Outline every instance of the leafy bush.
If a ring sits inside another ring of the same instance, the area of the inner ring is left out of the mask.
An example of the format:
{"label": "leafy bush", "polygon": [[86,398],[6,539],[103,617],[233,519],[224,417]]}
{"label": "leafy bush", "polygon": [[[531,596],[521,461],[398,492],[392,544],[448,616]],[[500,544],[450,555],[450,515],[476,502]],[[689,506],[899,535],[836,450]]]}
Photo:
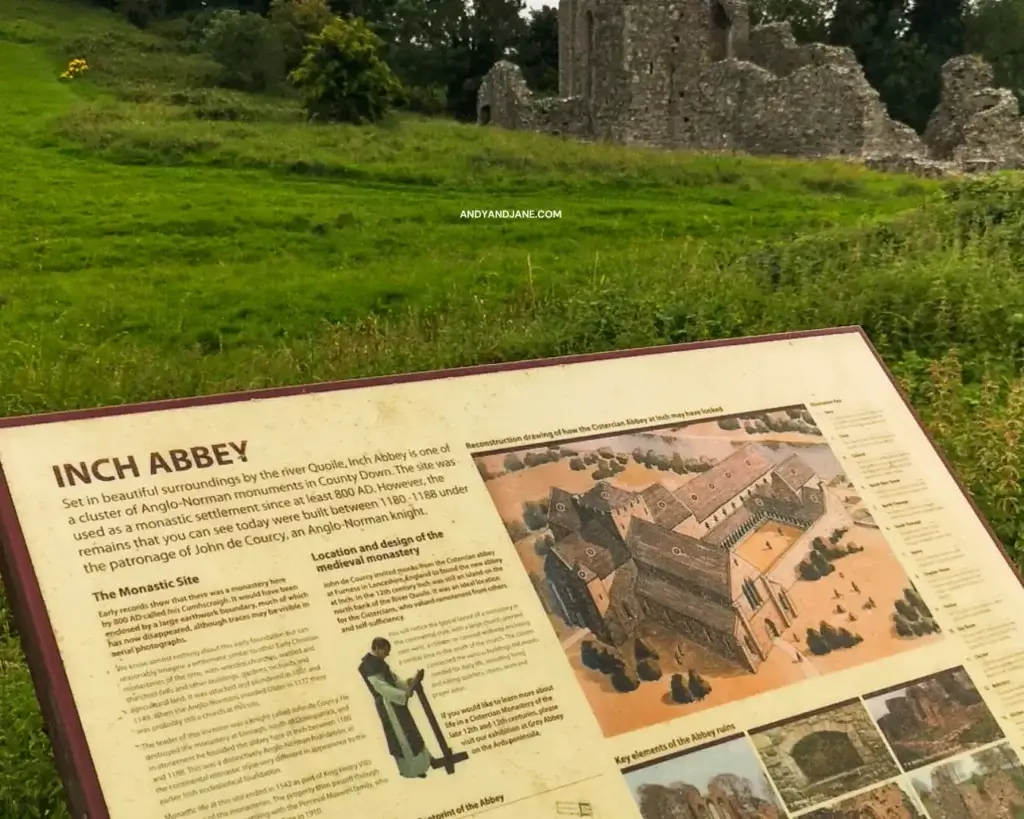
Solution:
{"label": "leafy bush", "polygon": [[670,680],[670,694],[673,701],[677,703],[685,704],[692,703],[694,699],[690,691],[686,681],[680,674],[673,674]]}
{"label": "leafy bush", "polygon": [[143,28],[164,17],[167,5],[166,0],[117,0],[116,10],[125,17],[134,25]]}
{"label": "leafy bush", "polygon": [[707,697],[712,691],[711,685],[696,671],[692,669],[688,671],[687,686],[694,700],[700,701]]}
{"label": "leafy bush", "polygon": [[272,0],[269,11],[269,19],[276,31],[281,43],[285,68],[290,72],[300,64],[311,39],[322,31],[334,19],[330,8],[325,0]]}
{"label": "leafy bush", "polygon": [[404,98],[397,103],[402,108],[413,113],[429,116],[439,116],[447,112],[447,94],[446,89],[440,86],[432,86],[424,87],[415,86],[404,88]]}
{"label": "leafy bush", "polygon": [[283,50],[276,31],[267,19],[258,14],[233,10],[222,10],[213,15],[205,31],[204,48],[220,67],[220,84],[236,89],[252,91],[265,91],[277,85],[284,76]]}
{"label": "leafy bush", "polygon": [[207,30],[218,11],[205,9],[199,12],[187,15],[183,18],[185,22],[185,28],[181,42],[187,52],[197,53],[203,50]]}
{"label": "leafy bush", "polygon": [[628,693],[634,691],[639,688],[640,682],[635,675],[631,674],[628,669],[623,668],[614,670],[609,676],[612,687],[617,691],[623,693]]}
{"label": "leafy bush", "polygon": [[300,65],[290,75],[301,96],[308,115],[311,119],[362,124],[379,121],[403,97],[400,83],[379,54],[384,42],[359,18],[345,20],[336,18],[318,35],[313,38]]}
{"label": "leafy bush", "polygon": [[580,651],[581,661],[584,667],[599,671],[601,667],[601,657],[598,649],[592,641],[588,640],[584,640],[581,645]]}
{"label": "leafy bush", "polygon": [[642,681],[655,681],[661,678],[662,671],[657,661],[651,658],[646,658],[637,662],[637,677]]}
{"label": "leafy bush", "polygon": [[539,502],[525,502],[523,505],[523,522],[529,530],[534,531],[544,528],[548,522],[548,510],[546,501]]}
{"label": "leafy bush", "polygon": [[659,653],[649,646],[641,639],[637,638],[634,644],[634,657],[638,662],[645,659],[659,660]]}

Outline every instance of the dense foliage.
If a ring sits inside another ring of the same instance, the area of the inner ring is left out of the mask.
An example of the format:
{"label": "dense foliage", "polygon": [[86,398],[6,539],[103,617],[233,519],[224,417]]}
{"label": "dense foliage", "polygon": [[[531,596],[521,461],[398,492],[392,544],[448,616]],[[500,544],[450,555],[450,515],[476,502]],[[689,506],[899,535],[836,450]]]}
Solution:
{"label": "dense foliage", "polygon": [[268,17],[278,32],[285,61],[285,69],[290,72],[301,63],[311,39],[321,33],[335,18],[326,0],[272,0]]}
{"label": "dense foliage", "polygon": [[380,55],[382,41],[358,18],[343,19],[336,18],[319,33],[313,36],[302,61],[291,75],[291,79],[299,90],[304,107],[311,118],[323,121],[359,124],[378,122],[401,96],[401,85]]}
{"label": "dense foliage", "polygon": [[[249,69],[284,78],[284,72],[297,66],[308,38],[324,29],[325,15],[363,19],[383,43],[382,60],[390,67],[405,90],[404,97],[407,107],[430,114],[446,112],[460,118],[475,118],[475,96],[481,78],[496,60],[508,56],[521,65],[529,82],[539,93],[557,92],[557,12],[552,6],[526,13],[523,0],[383,0],[151,0],[89,0],[119,11],[137,26],[157,28],[172,25],[183,32],[188,23],[201,27],[224,9],[240,15],[255,35],[256,27],[248,15],[269,17],[283,62],[275,56],[265,67]],[[233,57],[225,77],[236,86],[241,66]],[[254,36],[251,51],[266,48],[262,35]],[[237,42],[229,49],[234,56],[241,52]],[[232,18],[237,29],[243,24]]]}
{"label": "dense foliage", "polygon": [[272,25],[267,18],[253,13],[234,10],[222,10],[213,15],[204,31],[203,45],[220,68],[219,82],[226,87],[250,91],[266,91],[274,87],[282,76],[284,68],[284,56],[281,44]]}

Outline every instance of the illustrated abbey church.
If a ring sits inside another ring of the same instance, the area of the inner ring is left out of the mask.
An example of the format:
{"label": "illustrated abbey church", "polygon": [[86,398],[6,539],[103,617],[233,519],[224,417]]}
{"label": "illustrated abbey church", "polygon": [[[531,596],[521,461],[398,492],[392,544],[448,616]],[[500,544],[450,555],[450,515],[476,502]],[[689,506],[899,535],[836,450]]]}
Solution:
{"label": "illustrated abbey church", "polygon": [[603,643],[618,646],[630,638],[641,623],[653,619],[674,632],[755,672],[783,630],[790,626],[798,613],[786,590],[795,577],[795,560],[776,560],[766,575],[735,550],[759,526],[770,522],[795,528],[801,535],[777,556],[810,549],[809,529],[826,514],[825,494],[820,477],[795,454],[776,464],[759,445],[749,445],[672,492],[657,482],[640,492],[630,492],[601,481],[585,493],[575,495],[554,487],[549,496],[549,526],[555,541],[544,561],[545,580],[558,615],[569,624],[588,629]]}

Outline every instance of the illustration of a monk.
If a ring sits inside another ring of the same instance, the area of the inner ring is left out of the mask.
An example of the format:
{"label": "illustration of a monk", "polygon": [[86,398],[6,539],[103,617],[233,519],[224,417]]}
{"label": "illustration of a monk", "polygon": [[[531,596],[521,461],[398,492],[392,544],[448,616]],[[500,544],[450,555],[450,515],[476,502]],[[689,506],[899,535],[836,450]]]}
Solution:
{"label": "illustration of a monk", "polygon": [[394,757],[401,776],[409,778],[425,778],[431,767],[431,756],[417,727],[407,703],[424,677],[422,669],[412,678],[404,681],[397,678],[386,661],[391,649],[390,642],[384,638],[376,638],[372,641],[370,652],[364,656],[359,666],[359,672],[366,683],[374,700],[387,742],[390,754]]}

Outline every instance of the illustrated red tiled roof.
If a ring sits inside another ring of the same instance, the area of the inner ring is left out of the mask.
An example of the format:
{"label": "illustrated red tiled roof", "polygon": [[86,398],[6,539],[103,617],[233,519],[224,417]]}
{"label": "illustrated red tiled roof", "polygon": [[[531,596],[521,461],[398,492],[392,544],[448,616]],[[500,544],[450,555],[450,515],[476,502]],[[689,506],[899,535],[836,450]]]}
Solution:
{"label": "illustrated red tiled roof", "polygon": [[793,454],[776,466],[774,472],[785,485],[795,492],[799,492],[802,487],[815,476],[814,470],[797,455]]}
{"label": "illustrated red tiled roof", "polygon": [[660,484],[655,483],[645,489],[641,494],[655,522],[666,529],[673,529],[692,514],[689,508],[666,488]]}
{"label": "illustrated red tiled roof", "polygon": [[594,579],[604,579],[619,567],[619,562],[612,550],[598,544],[587,541],[577,535],[571,535],[556,543],[552,548],[552,552],[568,567],[576,572],[583,571],[584,575],[583,579],[588,582]]}
{"label": "illustrated red tiled roof", "polygon": [[702,523],[724,504],[771,471],[774,463],[759,446],[750,445],[721,461],[706,472],[698,475],[674,492],[675,496],[692,510],[695,518]]}
{"label": "illustrated red tiled roof", "polygon": [[729,551],[711,547],[694,538],[664,529],[656,524],[633,517],[627,535],[627,546],[638,564],[645,564],[661,572],[677,577],[686,583],[701,587],[726,600],[731,599]]}
{"label": "illustrated red tiled roof", "polygon": [[578,496],[577,501],[581,506],[595,511],[608,512],[625,506],[635,499],[635,494],[618,488],[602,480],[582,495]]}
{"label": "illustrated red tiled roof", "polygon": [[573,531],[578,531],[582,525],[576,509],[573,497],[570,493],[557,487],[552,487],[549,499],[548,519],[549,523]]}

